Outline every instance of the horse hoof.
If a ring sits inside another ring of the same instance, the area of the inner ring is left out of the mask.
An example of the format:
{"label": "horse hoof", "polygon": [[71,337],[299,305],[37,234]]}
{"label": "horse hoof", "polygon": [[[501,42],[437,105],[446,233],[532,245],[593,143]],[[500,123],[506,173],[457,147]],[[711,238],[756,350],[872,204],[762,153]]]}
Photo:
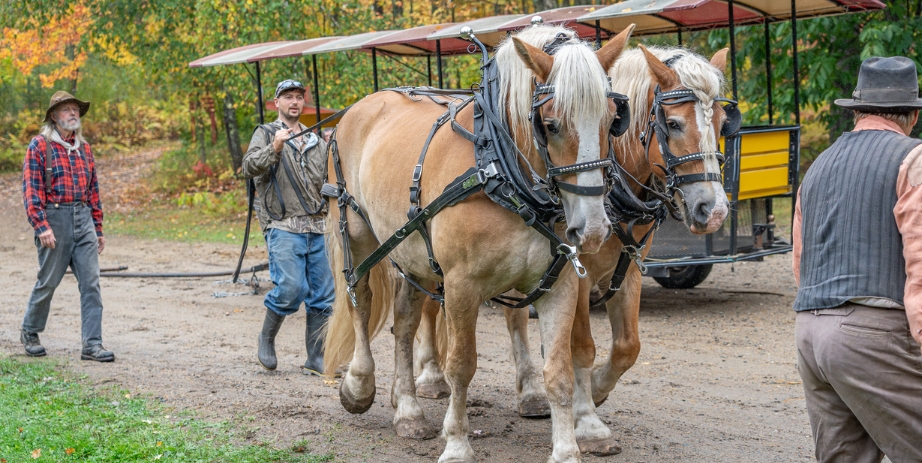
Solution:
{"label": "horse hoof", "polygon": [[621,453],[622,449],[614,438],[601,438],[582,441],[577,441],[581,453],[587,453],[596,456],[608,456]]}
{"label": "horse hoof", "polygon": [[399,437],[417,440],[427,440],[435,438],[436,434],[424,419],[401,419],[395,424],[396,433]]}
{"label": "horse hoof", "polygon": [[548,401],[543,397],[533,397],[522,400],[518,405],[518,412],[521,417],[528,418],[534,418],[538,419],[550,417],[551,413],[550,407]]}
{"label": "horse hoof", "polygon": [[417,397],[429,399],[440,399],[448,397],[451,395],[450,386],[443,380],[436,383],[425,383],[417,386]]}
{"label": "horse hoof", "polygon": [[607,401],[608,397],[608,395],[605,395],[605,396],[598,400],[594,400],[594,403],[596,407],[598,407]]}
{"label": "horse hoof", "polygon": [[373,405],[376,389],[377,388],[372,388],[372,393],[364,400],[358,400],[351,394],[347,388],[343,387],[343,382],[340,388],[340,401],[345,410],[353,414],[361,414],[366,412]]}
{"label": "horse hoof", "polygon": [[477,461],[473,459],[457,459],[453,458],[451,459],[446,459],[444,460],[440,459],[438,463],[477,463]]}

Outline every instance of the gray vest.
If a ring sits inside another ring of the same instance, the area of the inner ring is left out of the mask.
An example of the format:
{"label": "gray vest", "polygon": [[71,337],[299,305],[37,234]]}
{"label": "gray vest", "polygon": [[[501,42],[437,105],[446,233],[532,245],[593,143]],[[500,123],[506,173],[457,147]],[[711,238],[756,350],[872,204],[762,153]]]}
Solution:
{"label": "gray vest", "polygon": [[803,225],[800,284],[794,305],[795,311],[836,307],[856,297],[883,297],[902,303],[906,278],[901,237],[894,218],[893,209],[896,203],[896,183],[900,166],[907,154],[922,142],[895,132],[880,130],[865,130],[846,133],[818,157],[807,172],[800,190]]}

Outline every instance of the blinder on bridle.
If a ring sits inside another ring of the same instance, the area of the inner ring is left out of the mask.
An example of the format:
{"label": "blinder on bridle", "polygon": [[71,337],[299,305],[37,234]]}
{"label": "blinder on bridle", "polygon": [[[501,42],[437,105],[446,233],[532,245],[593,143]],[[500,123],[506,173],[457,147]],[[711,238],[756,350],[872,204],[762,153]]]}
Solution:
{"label": "blinder on bridle", "polygon": [[[554,97],[555,86],[543,83],[539,83],[535,80],[534,85],[533,102],[529,118],[533,125],[532,133],[538,149],[547,167],[549,188],[552,195],[557,195],[557,189],[584,196],[599,196],[607,194],[610,190],[614,164],[614,153],[610,150],[608,158],[558,167],[554,166],[549,156],[547,148],[547,137],[546,128],[541,117],[540,108]],[[606,96],[612,99],[616,106],[616,117],[609,129],[609,133],[616,137],[622,135],[630,125],[630,113],[628,96],[609,91]],[[597,186],[582,186],[559,181],[554,177],[602,168],[605,184]],[[544,47],[545,54],[553,55],[566,42],[571,39],[568,35],[561,33],[551,43]]]}
{"label": "blinder on bridle", "polygon": [[[667,188],[674,189],[683,183],[690,183],[702,181],[711,181],[722,182],[720,173],[707,172],[696,174],[678,175],[674,169],[681,164],[697,161],[705,161],[709,155],[714,155],[722,167],[725,160],[724,154],[718,150],[714,151],[692,153],[679,157],[672,153],[668,144],[668,130],[664,106],[700,101],[693,91],[688,89],[681,89],[663,92],[658,85],[654,91],[654,99],[651,111],[651,119],[647,133],[642,134],[642,142],[648,157],[650,144],[652,140],[650,132],[654,133],[661,150],[666,166],[659,166],[665,173],[667,177]],[[715,101],[727,103],[723,106],[726,115],[726,119],[720,131],[721,136],[728,137],[737,133],[741,125],[741,115],[736,101],[724,98],[715,98]]]}

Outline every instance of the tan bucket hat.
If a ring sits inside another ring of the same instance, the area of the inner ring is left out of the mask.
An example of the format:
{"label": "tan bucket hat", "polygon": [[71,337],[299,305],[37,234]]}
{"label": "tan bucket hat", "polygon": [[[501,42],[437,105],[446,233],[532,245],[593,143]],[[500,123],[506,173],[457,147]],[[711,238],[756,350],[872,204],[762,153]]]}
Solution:
{"label": "tan bucket hat", "polygon": [[43,122],[49,121],[51,113],[59,106],[66,103],[71,102],[75,103],[79,108],[79,113],[82,118],[90,108],[90,103],[79,100],[72,95],[64,91],[57,91],[52,96],[50,100],[49,106],[44,117]]}

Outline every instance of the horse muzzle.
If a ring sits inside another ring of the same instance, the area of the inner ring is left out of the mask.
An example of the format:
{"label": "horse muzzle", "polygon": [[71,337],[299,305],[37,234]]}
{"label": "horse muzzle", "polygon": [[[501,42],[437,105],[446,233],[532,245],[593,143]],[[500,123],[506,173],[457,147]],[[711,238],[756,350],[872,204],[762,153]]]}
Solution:
{"label": "horse muzzle", "polygon": [[701,202],[693,206],[687,211],[686,220],[689,226],[689,230],[694,234],[708,234],[717,231],[722,225],[728,214],[728,206],[726,201],[718,201],[714,203]]}
{"label": "horse muzzle", "polygon": [[606,218],[597,226],[568,227],[566,234],[567,239],[576,247],[579,253],[592,254],[598,252],[602,245],[612,234],[610,221]]}

